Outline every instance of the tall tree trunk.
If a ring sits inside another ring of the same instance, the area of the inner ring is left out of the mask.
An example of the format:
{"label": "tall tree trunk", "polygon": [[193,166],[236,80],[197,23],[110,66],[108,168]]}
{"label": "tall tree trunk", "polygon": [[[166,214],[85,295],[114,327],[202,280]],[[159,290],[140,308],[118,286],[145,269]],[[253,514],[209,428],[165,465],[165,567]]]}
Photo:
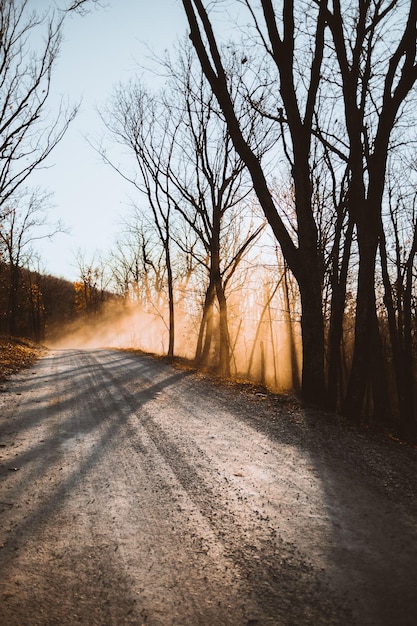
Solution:
{"label": "tall tree trunk", "polygon": [[405,361],[402,338],[403,332],[402,314],[398,314],[396,319],[394,303],[388,269],[388,265],[385,236],[382,231],[380,241],[380,253],[382,273],[384,288],[384,301],[387,313],[394,372],[397,394],[400,422],[405,423],[408,411],[412,408],[408,404],[405,391],[406,383]]}
{"label": "tall tree trunk", "polygon": [[19,298],[20,276],[20,268],[14,264],[10,264],[10,271],[9,293],[8,302],[8,331],[10,335],[14,336],[17,332],[18,296]]}
{"label": "tall tree trunk", "polygon": [[347,392],[344,404],[344,413],[355,422],[360,422],[363,417],[363,411],[365,404],[367,389],[370,389],[374,412],[383,418],[390,413],[390,407],[383,352],[376,307],[375,282],[375,272],[376,254],[378,243],[378,229],[372,228],[366,219],[357,222],[358,232],[359,264],[356,311],[354,353]]}
{"label": "tall tree trunk", "polygon": [[404,403],[407,408],[407,412],[402,416],[401,423],[402,434],[412,439],[417,439],[416,391],[416,386],[414,368],[413,334],[412,327],[412,293],[413,269],[414,259],[417,253],[417,224],[414,231],[414,237],[412,247],[407,261],[406,274],[406,282],[404,292],[404,387]]}
{"label": "tall tree trunk", "polygon": [[216,293],[219,306],[219,371],[222,376],[229,377],[230,375],[230,339],[228,326],[227,303],[220,275],[218,275],[216,282]]}
{"label": "tall tree trunk", "polygon": [[308,276],[298,281],[301,301],[302,313],[301,325],[302,335],[302,396],[305,401],[324,406],[326,398],[324,379],[324,325],[322,307],[322,296],[321,281],[317,281],[313,275],[309,281]]}
{"label": "tall tree trunk", "polygon": [[293,322],[291,318],[291,312],[289,295],[288,274],[288,270],[287,266],[284,266],[283,279],[283,288],[285,312],[285,322],[290,348],[292,384],[293,389],[298,392],[300,390],[301,386],[299,374],[299,367],[295,342]]}
{"label": "tall tree trunk", "polygon": [[336,237],[334,255],[331,279],[331,286],[332,290],[329,334],[328,361],[328,404],[330,409],[335,410],[337,407],[339,397],[342,397],[342,367],[341,346],[343,335],[343,324],[346,295],[346,288],[349,262],[353,231],[353,221],[350,219],[347,227],[343,249],[342,261],[339,269],[339,257],[338,253],[341,234],[341,225]]}
{"label": "tall tree trunk", "polygon": [[197,364],[206,360],[210,350],[212,338],[213,318],[213,308],[215,296],[215,289],[211,280],[206,291],[199,331],[194,359]]}
{"label": "tall tree trunk", "polygon": [[167,271],[168,293],[169,321],[169,338],[168,351],[167,353],[168,357],[172,357],[174,355],[175,333],[174,301],[173,275],[172,268],[169,241],[164,241],[165,260],[166,264]]}

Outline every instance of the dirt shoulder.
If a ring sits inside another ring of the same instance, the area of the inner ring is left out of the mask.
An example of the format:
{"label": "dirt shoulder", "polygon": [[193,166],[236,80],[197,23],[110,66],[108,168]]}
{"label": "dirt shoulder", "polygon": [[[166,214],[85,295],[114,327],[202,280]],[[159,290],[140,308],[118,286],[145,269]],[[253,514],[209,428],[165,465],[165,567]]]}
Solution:
{"label": "dirt shoulder", "polygon": [[4,335],[0,335],[0,382],[5,380],[14,374],[25,368],[29,367],[34,364],[37,359],[45,353],[45,348],[25,338],[17,338]]}

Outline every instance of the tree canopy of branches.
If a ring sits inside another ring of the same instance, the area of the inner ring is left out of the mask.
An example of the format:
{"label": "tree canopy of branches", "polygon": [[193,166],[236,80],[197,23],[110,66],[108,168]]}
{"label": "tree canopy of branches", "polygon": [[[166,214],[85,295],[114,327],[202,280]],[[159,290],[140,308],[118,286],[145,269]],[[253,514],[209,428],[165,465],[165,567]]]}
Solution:
{"label": "tree canopy of branches", "polygon": [[53,73],[61,46],[65,19],[70,13],[86,11],[95,0],[82,0],[52,7],[40,12],[30,0],[1,0],[0,5],[0,252],[5,263],[3,273],[8,275],[8,302],[2,314],[4,328],[14,335],[17,329],[17,309],[20,296],[20,279],[22,268],[30,256],[29,243],[36,239],[50,236],[63,228],[59,223],[46,229],[46,194],[30,188],[31,176],[35,170],[43,166],[52,151],[61,140],[77,112],[77,106],[70,106],[61,101],[56,115],[52,115],[48,104],[50,99]]}
{"label": "tree canopy of branches", "polygon": [[[242,214],[243,201],[250,191],[242,161],[235,151],[224,123],[219,116],[215,101],[199,70],[192,66],[191,52],[187,48],[174,65],[166,58],[164,68],[169,74],[168,88],[159,94],[151,94],[147,88],[137,82],[121,86],[116,90],[111,107],[104,120],[113,137],[130,149],[136,161],[136,170],[130,175],[116,167],[147,199],[159,237],[165,252],[170,310],[170,338],[168,354],[172,356],[174,349],[174,291],[171,252],[172,240],[186,254],[191,254],[197,263],[204,267],[207,275],[207,286],[203,299],[203,311],[195,357],[199,361],[208,357],[213,344],[213,313],[216,300],[219,312],[218,324],[219,368],[227,376],[230,372],[230,341],[227,321],[226,286],[243,255],[259,234],[261,227],[248,232],[237,245],[225,247],[225,233],[230,236],[233,210],[239,205]],[[266,136],[252,130],[260,152]],[[195,234],[191,249],[183,234],[187,229]],[[225,222],[226,213],[229,217],[229,229]],[[101,153],[109,163],[106,152],[101,149]]]}
{"label": "tree canopy of branches", "polygon": [[[325,363],[325,339],[323,317],[323,282],[325,267],[320,225],[322,219],[315,194],[317,155],[327,164],[333,180],[333,213],[339,236],[343,221],[348,215],[344,254],[346,269],[351,253],[350,243],[354,232],[358,255],[356,320],[353,356],[344,408],[347,415],[358,420],[367,402],[382,415],[390,410],[389,406],[376,293],[376,255],[384,233],[383,208],[386,198],[386,176],[388,157],[395,158],[401,143],[412,140],[413,117],[410,102],[417,76],[416,51],[416,2],[400,0],[371,0],[352,2],[319,0],[241,1],[246,47],[242,49],[241,62],[254,66],[252,83],[241,82],[240,89],[257,114],[273,121],[280,131],[281,153],[288,161],[293,183],[295,222],[295,236],[273,196],[267,170],[254,153],[231,96],[231,81],[225,69],[225,49],[216,33],[219,15],[209,11],[209,5],[201,0],[182,0],[190,28],[190,36],[203,71],[225,117],[235,148],[250,171],[255,191],[287,262],[298,283],[302,308],[303,369],[302,392],[305,399],[321,403],[326,402]],[[345,278],[339,276],[337,282],[341,288],[342,311],[345,303]],[[410,130],[406,139],[403,131],[408,122]],[[339,241],[333,252],[339,256]]]}
{"label": "tree canopy of branches", "polygon": [[[305,99],[298,94],[294,51],[296,27],[293,3],[283,3],[283,37],[280,36],[276,13],[271,2],[261,2],[266,33],[263,32],[250,3],[245,3],[253,17],[256,29],[277,73],[277,91],[281,97],[273,117],[280,128],[282,139],[284,124],[288,131],[289,145],[285,142],[285,152],[291,164],[294,186],[295,208],[297,219],[297,243],[293,239],[274,201],[262,163],[252,148],[241,124],[230,93],[230,84],[208,14],[202,2],[183,1],[190,27],[190,36],[205,74],[224,114],[234,146],[249,170],[255,190],[266,217],[282,249],[287,262],[298,282],[302,305],[303,365],[302,389],[305,400],[323,403],[325,399],[324,360],[324,327],[322,309],[322,262],[312,204],[311,168],[309,159],[312,139],[312,127],[320,77],[320,72],[323,55],[325,23],[323,9],[319,7],[313,41],[313,51],[306,67],[310,68],[310,81]],[[263,97],[258,94],[259,86],[252,86],[247,90],[254,103],[255,110],[260,111]]]}
{"label": "tree canopy of branches", "polygon": [[7,211],[7,203],[14,193],[26,183],[32,172],[42,164],[63,136],[78,107],[67,108],[62,102],[57,117],[51,121],[47,105],[51,89],[52,72],[61,46],[63,24],[66,12],[50,16],[32,11],[29,0],[5,0],[0,3],[0,215]]}
{"label": "tree canopy of branches", "polygon": [[33,256],[31,245],[33,241],[51,237],[62,229],[61,223],[51,224],[47,221],[48,194],[42,193],[37,189],[28,194],[20,193],[18,197],[14,196],[13,203],[8,203],[8,211],[2,222],[0,229],[0,253],[4,259],[5,267],[8,278],[8,302],[3,313],[3,328],[12,335],[16,335],[20,292],[21,275],[23,266],[28,268]]}

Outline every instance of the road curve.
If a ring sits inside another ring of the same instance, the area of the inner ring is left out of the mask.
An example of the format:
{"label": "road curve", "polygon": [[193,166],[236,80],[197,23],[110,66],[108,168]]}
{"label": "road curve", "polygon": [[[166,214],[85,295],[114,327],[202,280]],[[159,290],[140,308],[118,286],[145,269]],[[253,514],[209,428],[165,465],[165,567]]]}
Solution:
{"label": "road curve", "polygon": [[243,385],[222,385],[190,371],[173,368],[160,360],[109,350],[68,350],[51,352],[30,369],[2,385],[0,396],[0,624],[10,626],[64,625],[228,626],[309,625],[414,626],[417,622],[417,451],[388,440],[369,437],[350,429],[342,422],[302,408],[296,402]]}

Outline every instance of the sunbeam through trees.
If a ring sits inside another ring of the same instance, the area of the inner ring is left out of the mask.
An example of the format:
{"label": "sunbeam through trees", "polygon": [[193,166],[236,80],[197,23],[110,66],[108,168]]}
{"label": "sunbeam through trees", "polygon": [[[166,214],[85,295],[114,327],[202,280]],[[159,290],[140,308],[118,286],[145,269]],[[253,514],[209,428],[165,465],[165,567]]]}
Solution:
{"label": "sunbeam through trees", "polygon": [[[78,107],[61,107],[56,120],[48,123],[46,104],[67,14],[90,7],[88,2],[76,3],[42,16],[29,12],[30,2],[2,2],[1,94],[0,225],[2,331],[41,339],[56,336],[61,319],[71,336],[86,322],[88,341],[104,341],[191,360],[196,366],[213,368],[220,376],[254,379],[274,389],[296,391],[306,402],[340,412],[358,424],[389,424],[401,437],[414,438],[417,426],[416,375],[416,134],[415,105],[417,4],[406,0],[354,2],[317,0],[210,3],[199,0],[182,0],[189,31],[176,47],[159,56],[153,53],[129,80],[120,82],[98,110],[103,132],[88,141],[106,164],[131,184],[131,212],[124,215],[113,248],[97,262],[80,252],[76,260],[80,275],[66,297],[65,314],[52,306],[49,320],[38,272],[30,246],[22,257],[22,243],[53,234],[62,224],[40,231],[44,208],[34,203],[29,186],[31,176],[63,136]],[[28,44],[35,28],[48,33],[38,56],[30,56]]]}

